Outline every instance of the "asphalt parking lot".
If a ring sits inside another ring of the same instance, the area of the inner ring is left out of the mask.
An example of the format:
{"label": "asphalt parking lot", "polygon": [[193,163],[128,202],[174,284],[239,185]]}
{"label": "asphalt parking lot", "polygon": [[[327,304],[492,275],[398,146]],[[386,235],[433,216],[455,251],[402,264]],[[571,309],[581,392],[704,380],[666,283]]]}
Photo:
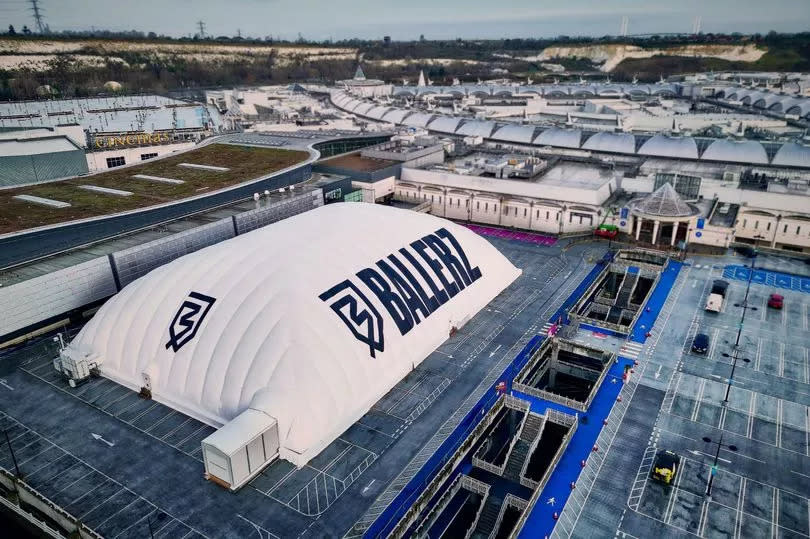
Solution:
{"label": "asphalt parking lot", "polygon": [[[420,365],[358,421],[301,470],[283,461],[275,462],[238,493],[230,493],[204,480],[199,443],[215,429],[154,401],[139,398],[135,392],[101,377],[73,389],[57,376],[51,364],[56,344],[45,338],[0,356],[0,426],[8,430],[22,474],[38,491],[74,513],[106,537],[149,537],[150,527],[155,537],[308,537],[343,536],[347,530],[360,534],[383,509],[414,468],[435,450],[437,439],[454,428],[456,418],[466,413],[476,391],[489,390],[481,385],[491,372],[499,372],[568,295],[604,250],[603,245],[578,245],[562,256],[563,243],[550,246],[508,239],[490,238],[525,273]],[[0,467],[13,469],[7,447],[0,447]]]}
{"label": "asphalt parking lot", "polygon": [[[749,300],[732,381],[729,385],[737,333],[747,281],[730,277],[725,266],[746,264],[746,260],[731,255],[724,257],[691,257],[667,300],[676,302],[671,314],[656,322],[651,338],[639,352],[636,370],[642,379],[574,529],[573,537],[617,536],[622,537],[810,537],[810,331],[810,294],[801,287],[802,279],[786,280],[763,272],[750,286]],[[681,457],[681,465],[673,485],[665,485],[650,478],[655,453],[663,448],[674,452]],[[725,277],[731,283],[721,313],[710,313],[703,310],[713,280]],[[790,272],[802,270],[802,265],[786,264],[783,258],[759,257],[769,268]],[[697,332],[710,336],[710,347],[706,355],[693,353],[690,346]],[[722,443],[710,497],[705,496],[717,445],[703,441],[704,436]],[[767,308],[767,299],[772,292],[785,296],[783,310]]]}

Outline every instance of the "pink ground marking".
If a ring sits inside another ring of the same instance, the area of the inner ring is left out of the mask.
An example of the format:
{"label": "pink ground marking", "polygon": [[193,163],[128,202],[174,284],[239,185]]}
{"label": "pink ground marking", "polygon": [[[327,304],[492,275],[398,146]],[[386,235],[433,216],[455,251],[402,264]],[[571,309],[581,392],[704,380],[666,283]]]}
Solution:
{"label": "pink ground marking", "polygon": [[507,239],[512,239],[525,242],[548,246],[552,245],[556,242],[556,238],[540,234],[518,231],[512,231],[504,229],[481,226],[479,225],[467,224],[466,227],[479,235],[486,236],[497,237]]}

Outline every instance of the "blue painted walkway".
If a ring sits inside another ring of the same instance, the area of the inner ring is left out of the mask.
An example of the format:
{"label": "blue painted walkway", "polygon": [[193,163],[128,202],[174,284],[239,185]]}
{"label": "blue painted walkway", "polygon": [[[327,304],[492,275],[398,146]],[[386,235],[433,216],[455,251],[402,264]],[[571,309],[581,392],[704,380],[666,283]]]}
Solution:
{"label": "blue painted walkway", "polygon": [[[588,458],[603,427],[603,420],[607,417],[615,402],[623,385],[622,380],[625,367],[633,365],[632,359],[620,358],[618,362],[612,365],[586,414],[579,413],[580,422],[567,448],[549,479],[518,537],[523,538],[534,538],[550,536],[556,522],[553,518],[553,512],[560,513],[571,493],[570,484],[578,479],[581,469],[581,461]],[[532,411],[541,414],[550,408],[573,415],[576,411],[564,406],[514,391],[515,396],[530,401]],[[552,497],[556,500],[554,506],[547,504],[547,500]]]}
{"label": "blue painted walkway", "polygon": [[[582,468],[581,461],[586,460],[591,453],[603,426],[603,422],[608,416],[623,386],[622,377],[626,368],[633,365],[633,360],[620,356],[610,369],[586,413],[580,413],[580,423],[565,452],[549,479],[518,537],[523,538],[533,538],[550,536],[556,522],[553,518],[553,513],[560,513],[571,492],[570,484],[577,481]],[[658,283],[647,301],[646,308],[633,327],[630,340],[641,343],[646,341],[646,334],[653,326],[676,280],[682,264],[671,260],[664,269]],[[573,409],[520,393],[515,391],[515,395],[531,402],[532,410],[542,414],[549,408],[572,414],[577,413]],[[548,498],[555,498],[555,506],[547,505]],[[581,421],[584,414],[588,419]]]}
{"label": "blue painted walkway", "polygon": [[[753,276],[750,277],[752,283],[775,287],[785,289],[810,293],[810,278],[791,274],[761,269],[754,269]],[[751,271],[750,267],[738,265],[729,265],[724,268],[723,277],[729,279],[748,281]]]}
{"label": "blue painted walkway", "polygon": [[670,260],[664,269],[656,286],[649,298],[644,310],[636,322],[630,336],[631,341],[643,344],[646,340],[646,334],[653,326],[683,265],[682,263]]}

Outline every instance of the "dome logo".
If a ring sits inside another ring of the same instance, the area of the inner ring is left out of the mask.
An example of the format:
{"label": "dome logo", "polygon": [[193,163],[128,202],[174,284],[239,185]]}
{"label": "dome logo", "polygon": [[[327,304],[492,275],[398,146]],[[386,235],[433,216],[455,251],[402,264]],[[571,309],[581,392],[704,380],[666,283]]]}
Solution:
{"label": "dome logo", "polygon": [[[368,296],[350,279],[346,279],[320,295],[320,299],[328,304],[348,328],[356,339],[368,346],[371,357],[376,357],[376,351],[384,352],[384,327],[381,312],[386,312],[393,321],[400,334],[404,336],[443,305],[482,276],[481,268],[472,265],[458,240],[446,228],[442,228],[421,238],[377,261],[373,267],[364,268],[356,273],[359,283],[371,292]],[[373,297],[381,308],[377,309],[369,299]]]}
{"label": "dome logo", "polygon": [[216,299],[212,297],[196,292],[192,291],[183,302],[174,317],[169,327],[169,341],[165,344],[166,350],[170,348],[176,353],[187,343],[193,339]]}

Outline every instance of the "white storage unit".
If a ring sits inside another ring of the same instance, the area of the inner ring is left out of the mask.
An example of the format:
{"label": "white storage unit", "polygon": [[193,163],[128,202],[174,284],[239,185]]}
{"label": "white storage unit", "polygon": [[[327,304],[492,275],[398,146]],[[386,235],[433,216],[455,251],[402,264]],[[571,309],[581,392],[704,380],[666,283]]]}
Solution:
{"label": "white storage unit", "polygon": [[201,442],[206,473],[206,478],[234,491],[238,490],[278,456],[279,450],[278,424],[276,420],[263,412],[249,408]]}

